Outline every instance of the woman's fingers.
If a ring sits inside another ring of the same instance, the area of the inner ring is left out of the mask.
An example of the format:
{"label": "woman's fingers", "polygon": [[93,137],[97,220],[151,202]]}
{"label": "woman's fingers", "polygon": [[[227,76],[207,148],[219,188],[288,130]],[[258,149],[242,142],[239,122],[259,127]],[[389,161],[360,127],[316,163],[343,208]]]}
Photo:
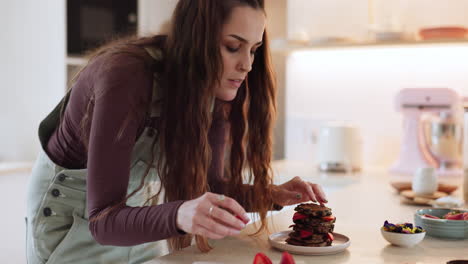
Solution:
{"label": "woman's fingers", "polygon": [[244,228],[245,228],[245,223],[240,220],[234,216],[234,215],[223,209],[216,206],[214,206],[209,216],[215,220],[222,223],[226,224],[233,228],[240,230]]}
{"label": "woman's fingers", "polygon": [[326,198],[326,196],[321,186],[317,184],[309,183],[310,184],[313,190],[316,195],[316,196],[320,201],[322,203],[326,203],[329,201]]}
{"label": "woman's fingers", "polygon": [[[300,177],[296,176],[291,180],[296,184],[294,184],[298,189],[303,191],[313,203],[314,202],[326,203],[328,202],[326,198],[326,196],[323,190],[319,184],[310,183],[310,182],[303,181]],[[297,200],[302,200],[301,197],[302,194],[298,193]]]}
{"label": "woman's fingers", "polygon": [[[237,220],[233,222],[232,221],[230,221],[226,223],[231,223],[231,222],[234,224],[233,226],[238,226],[236,225],[233,223],[237,222],[240,222],[237,224],[242,224],[242,222],[247,223],[250,221],[249,217],[244,209],[238,202],[231,198],[223,195],[211,193],[208,197],[209,199],[212,203],[229,211],[233,214],[233,218],[231,219]],[[238,219],[234,216],[238,216],[242,219]],[[230,217],[224,216],[228,219]]]}
{"label": "woman's fingers", "polygon": [[198,219],[197,224],[197,226],[201,226],[213,233],[219,236],[225,237],[226,236],[238,235],[241,231],[231,227],[230,227],[219,222],[214,220],[213,214],[219,214],[218,210],[224,210],[217,207],[214,207],[214,208],[211,215],[208,215],[203,218],[205,219]]}
{"label": "woman's fingers", "polygon": [[238,218],[234,215],[239,215],[243,216],[246,215],[245,211],[234,199],[221,195],[210,193],[209,192],[198,199],[198,204],[196,207],[193,219],[193,227],[191,233],[205,236],[210,238],[217,239],[227,236],[238,235],[245,226],[243,218],[247,218],[245,221],[249,221],[248,217]]}
{"label": "woman's fingers", "polygon": [[309,195],[311,201],[316,202],[317,202],[317,199],[315,194],[312,188],[309,184],[305,183],[308,195]]}
{"label": "woman's fingers", "polygon": [[313,202],[317,202],[317,199],[313,189],[312,188],[309,183],[304,181],[300,178],[298,177],[293,178],[300,184],[301,189],[303,189],[309,197],[309,199]]}
{"label": "woman's fingers", "polygon": [[[247,216],[244,209],[234,200],[231,198],[207,192],[200,197],[192,200],[186,201],[178,208],[177,215],[176,224],[179,229],[189,233],[200,235],[205,235],[211,238],[221,238],[230,235],[236,235],[240,233],[240,230],[244,228],[246,223],[251,220]],[[237,218],[236,214],[242,217],[243,218]]]}

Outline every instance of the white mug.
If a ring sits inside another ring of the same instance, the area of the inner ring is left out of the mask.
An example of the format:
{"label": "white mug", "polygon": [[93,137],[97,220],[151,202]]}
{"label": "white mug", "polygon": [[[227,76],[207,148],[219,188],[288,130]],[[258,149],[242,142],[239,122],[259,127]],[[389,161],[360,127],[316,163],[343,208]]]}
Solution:
{"label": "white mug", "polygon": [[430,195],[436,192],[438,188],[438,185],[436,172],[434,168],[428,167],[424,167],[426,168],[421,168],[417,169],[414,175],[412,183],[412,188],[413,192],[417,195]]}

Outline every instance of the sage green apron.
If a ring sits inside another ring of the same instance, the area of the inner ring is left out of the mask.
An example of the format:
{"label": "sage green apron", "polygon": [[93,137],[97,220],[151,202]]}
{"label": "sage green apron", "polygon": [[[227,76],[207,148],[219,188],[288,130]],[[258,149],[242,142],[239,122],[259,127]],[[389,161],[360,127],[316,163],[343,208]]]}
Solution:
{"label": "sage green apron", "polygon": [[[88,228],[88,214],[86,200],[86,189],[87,169],[71,169],[63,168],[53,162],[42,149],[33,168],[27,191],[26,246],[27,259],[29,264],[44,263],[52,264],[59,263],[141,263],[168,253],[167,241],[163,240],[131,247],[104,246],[99,244],[95,241]],[[148,164],[152,164],[151,157],[153,139],[157,133],[155,128],[147,126],[133,148],[128,193],[132,192],[139,186]],[[147,199],[156,194],[161,186],[156,170],[152,167],[145,181],[144,187],[126,202],[128,206],[143,206]],[[39,136],[43,150],[51,135],[59,124],[61,111],[67,103],[70,91],[57,106],[41,123],[39,129]],[[157,83],[155,74],[155,81],[153,85],[153,93],[151,114],[152,120],[159,115],[158,100]],[[159,196],[150,203],[144,205],[154,205],[162,202],[165,193],[161,192]],[[158,51],[147,49],[153,58],[157,59]],[[155,148],[158,148],[158,144],[154,144]],[[154,153],[159,153],[157,149]]]}

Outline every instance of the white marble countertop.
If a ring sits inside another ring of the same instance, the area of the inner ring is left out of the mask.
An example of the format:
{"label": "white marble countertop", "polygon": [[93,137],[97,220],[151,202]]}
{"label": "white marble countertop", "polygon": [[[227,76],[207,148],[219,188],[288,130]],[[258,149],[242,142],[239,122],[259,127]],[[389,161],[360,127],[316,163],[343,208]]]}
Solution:
{"label": "white marble countertop", "polygon": [[[428,236],[419,244],[412,248],[404,248],[392,246],[380,235],[380,228],[386,219],[391,222],[414,222],[414,212],[421,207],[401,204],[400,198],[389,184],[390,176],[384,169],[368,169],[356,174],[334,174],[318,173],[316,169],[299,162],[281,161],[274,163],[274,170],[278,175],[276,182],[280,183],[296,175],[302,176],[304,179],[322,184],[328,191],[328,206],[332,208],[334,214],[337,218],[334,231],[349,236],[352,245],[345,251],[336,255],[322,256],[306,256],[294,255],[295,260],[304,263],[445,263],[450,260],[459,259],[468,259],[468,239],[462,240],[448,240],[435,238]],[[194,246],[185,249],[148,262],[148,264],[164,263],[192,263],[198,261],[217,263],[252,263],[255,253],[262,252],[269,256],[275,263],[279,263],[282,253],[269,246],[266,232],[256,237],[247,236],[255,230],[254,224],[250,224],[239,236],[227,238],[210,242],[215,248],[207,254],[202,253]],[[292,221],[293,209],[289,207],[269,218],[272,233],[287,230]]]}

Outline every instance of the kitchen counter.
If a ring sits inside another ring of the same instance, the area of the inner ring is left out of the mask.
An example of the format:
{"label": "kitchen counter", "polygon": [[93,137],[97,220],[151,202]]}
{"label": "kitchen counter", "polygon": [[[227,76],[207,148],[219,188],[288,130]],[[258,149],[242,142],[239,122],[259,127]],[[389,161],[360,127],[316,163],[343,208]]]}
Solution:
{"label": "kitchen counter", "polygon": [[[280,161],[274,163],[273,167],[276,174],[276,183],[281,183],[297,175],[308,181],[319,183],[328,191],[328,203],[337,219],[335,225],[335,232],[343,234],[349,237],[351,241],[350,247],[345,251],[335,255],[321,256],[309,256],[293,255],[296,262],[309,263],[445,263],[450,260],[461,259],[468,259],[468,239],[462,240],[450,240],[435,238],[426,235],[425,239],[419,244],[412,248],[403,248],[390,245],[380,234],[380,228],[386,220],[393,222],[414,222],[413,213],[421,207],[400,204],[400,198],[389,184],[390,176],[385,169],[367,169],[360,173],[354,174],[332,174],[320,173],[310,166],[300,162]],[[199,252],[195,245],[185,249],[148,262],[148,264],[164,263],[192,263],[198,261],[217,263],[252,263],[255,253],[262,252],[272,259],[274,263],[279,263],[282,253],[269,246],[266,232],[256,237],[247,236],[255,230],[255,223],[249,225],[237,237],[230,237],[220,240],[212,240],[213,250],[206,254]],[[288,226],[292,224],[293,207],[287,207],[280,212],[269,217],[270,224],[272,233],[289,229]],[[454,195],[461,194],[458,189]]]}
{"label": "kitchen counter", "polygon": [[34,163],[30,162],[0,162],[0,175],[6,175],[14,173],[24,172],[25,173],[29,173]]}

